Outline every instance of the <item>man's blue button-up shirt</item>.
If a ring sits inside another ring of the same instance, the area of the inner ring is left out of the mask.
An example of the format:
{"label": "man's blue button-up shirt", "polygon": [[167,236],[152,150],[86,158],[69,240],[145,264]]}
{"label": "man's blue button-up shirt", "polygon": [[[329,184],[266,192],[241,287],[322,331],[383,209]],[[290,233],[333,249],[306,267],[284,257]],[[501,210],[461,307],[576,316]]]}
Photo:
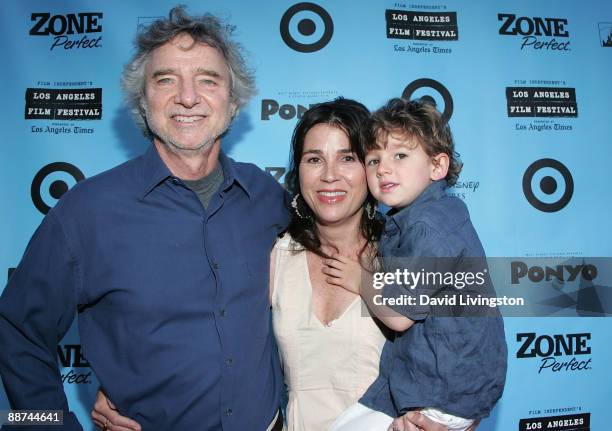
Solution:
{"label": "man's blue button-up shirt", "polygon": [[13,409],[64,409],[65,429],[81,429],[68,409],[56,361],[56,347],[77,313],[83,352],[109,397],[123,414],[137,420],[145,430],[265,430],[279,407],[281,377],[276,348],[271,330],[268,287],[270,251],[276,238],[288,222],[284,191],[273,178],[252,165],[235,162],[221,154],[220,160],[225,180],[205,211],[195,193],[171,174],[152,144],[146,154],[74,186],[47,215],[29,243],[23,257],[3,293],[0,303],[0,371]]}

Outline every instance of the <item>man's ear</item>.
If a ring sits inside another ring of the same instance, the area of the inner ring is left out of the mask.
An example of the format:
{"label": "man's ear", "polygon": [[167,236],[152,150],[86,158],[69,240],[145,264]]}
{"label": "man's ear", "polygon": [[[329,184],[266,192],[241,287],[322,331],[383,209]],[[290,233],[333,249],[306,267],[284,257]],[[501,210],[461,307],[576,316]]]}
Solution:
{"label": "man's ear", "polygon": [[432,166],[430,179],[433,181],[439,180],[445,178],[448,172],[449,166],[449,161],[450,163],[449,156],[445,153],[440,153],[432,158]]}

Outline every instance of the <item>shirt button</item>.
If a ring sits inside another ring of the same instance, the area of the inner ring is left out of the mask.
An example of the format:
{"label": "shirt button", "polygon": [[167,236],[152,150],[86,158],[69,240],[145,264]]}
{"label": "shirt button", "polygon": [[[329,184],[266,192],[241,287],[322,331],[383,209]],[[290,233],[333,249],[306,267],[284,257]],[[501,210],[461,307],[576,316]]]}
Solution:
{"label": "shirt button", "polygon": [[232,409],[226,409],[225,413],[226,415],[227,416],[231,416],[233,413]]}
{"label": "shirt button", "polygon": [[222,317],[225,317],[227,313],[225,309],[223,309],[219,311],[219,315]]}
{"label": "shirt button", "polygon": [[220,266],[219,265],[218,263],[214,262],[212,264],[213,269],[218,270]]}
{"label": "shirt button", "polygon": [[181,182],[178,178],[174,178],[173,177],[172,182],[177,185],[181,184]]}
{"label": "shirt button", "polygon": [[225,360],[225,362],[226,366],[230,367],[232,365],[233,361],[231,358],[229,358]]}

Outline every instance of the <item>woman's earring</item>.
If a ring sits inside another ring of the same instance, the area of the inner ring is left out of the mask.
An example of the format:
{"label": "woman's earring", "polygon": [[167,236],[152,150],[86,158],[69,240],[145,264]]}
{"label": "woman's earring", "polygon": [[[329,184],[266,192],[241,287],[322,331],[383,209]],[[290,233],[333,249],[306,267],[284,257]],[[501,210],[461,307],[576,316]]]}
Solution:
{"label": "woman's earring", "polygon": [[300,213],[298,209],[298,203],[299,193],[293,197],[291,204],[291,206],[294,210],[298,217],[303,219],[307,218]]}
{"label": "woman's earring", "polygon": [[373,205],[369,202],[368,202],[365,207],[366,214],[368,219],[370,220],[374,220],[375,218],[377,209],[375,205]]}

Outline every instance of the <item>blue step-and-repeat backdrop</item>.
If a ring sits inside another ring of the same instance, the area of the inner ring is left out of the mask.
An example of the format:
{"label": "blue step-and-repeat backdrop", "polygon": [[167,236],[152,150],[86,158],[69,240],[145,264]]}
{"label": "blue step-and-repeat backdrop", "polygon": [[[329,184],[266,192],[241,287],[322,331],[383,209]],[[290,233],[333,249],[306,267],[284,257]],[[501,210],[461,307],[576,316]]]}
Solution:
{"label": "blue step-and-repeat backdrop", "polygon": [[[283,183],[292,129],[304,111],[313,104],[340,96],[358,99],[373,110],[393,96],[431,97],[450,123],[465,167],[452,193],[466,202],[488,255],[521,259],[552,257],[612,257],[612,197],[608,183],[612,153],[612,2],[606,0],[580,2],[573,0],[511,0],[495,1],[369,0],[298,2],[293,1],[183,0],[191,14],[209,12],[221,17],[248,52],[248,62],[256,71],[258,93],[235,121],[222,147],[236,160],[254,162]],[[133,38],[139,27],[168,12],[173,1],[13,0],[2,3],[0,48],[3,53],[0,178],[2,182],[3,209],[0,213],[0,266],[7,276],[18,263],[28,241],[45,214],[74,183],[142,153],[149,144],[135,126],[123,102],[119,83],[121,71],[131,54]],[[557,285],[563,316],[511,317],[505,318],[509,358],[508,379],[503,398],[479,430],[608,430],[612,395],[612,318],[612,288],[591,283],[589,307],[580,307],[580,294],[564,291],[564,284]],[[83,424],[93,430],[88,416],[98,383],[81,351],[76,327],[67,336],[58,343],[58,358],[69,403]],[[0,387],[0,411],[10,407]]]}

